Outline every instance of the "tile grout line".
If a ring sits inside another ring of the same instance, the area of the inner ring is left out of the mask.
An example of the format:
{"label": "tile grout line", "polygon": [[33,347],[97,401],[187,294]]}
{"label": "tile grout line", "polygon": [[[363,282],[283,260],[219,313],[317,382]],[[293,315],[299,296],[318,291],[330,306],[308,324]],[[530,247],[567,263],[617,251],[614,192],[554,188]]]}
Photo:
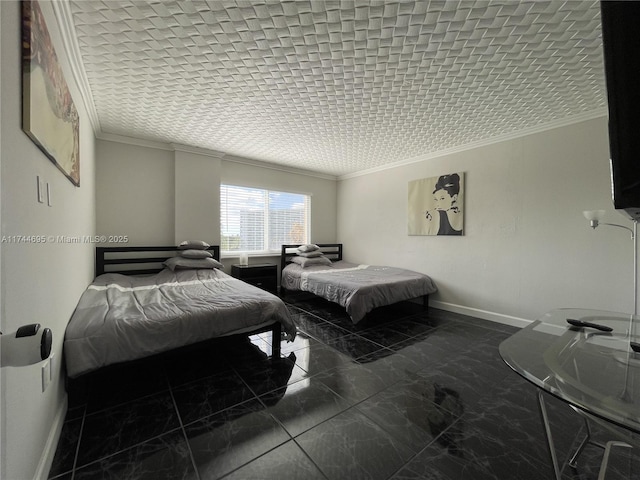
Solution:
{"label": "tile grout line", "polygon": [[178,420],[179,424],[179,428],[181,432],[187,448],[192,466],[193,466],[197,480],[201,480],[200,474],[196,464],[189,440],[187,436],[181,416],[174,396],[173,389],[169,380],[166,376],[166,380],[169,386],[169,392],[171,396],[172,401]]}
{"label": "tile grout line", "polygon": [[75,478],[77,463],[81,444],[83,435],[85,422],[87,413],[87,404],[85,403],[83,408],[83,412],[81,425],[77,443],[74,455],[74,459],[71,471],[72,475],[71,476],[71,480]]}

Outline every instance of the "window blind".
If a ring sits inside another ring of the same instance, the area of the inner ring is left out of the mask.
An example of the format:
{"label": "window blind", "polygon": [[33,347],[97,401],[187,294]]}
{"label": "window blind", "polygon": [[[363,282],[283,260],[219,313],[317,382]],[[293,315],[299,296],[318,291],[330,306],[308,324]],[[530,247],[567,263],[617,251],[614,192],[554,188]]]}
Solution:
{"label": "window blind", "polygon": [[262,253],[279,253],[282,244],[309,243],[310,207],[310,195],[273,191],[255,188],[222,184],[220,188],[221,202],[221,253],[245,252]]}

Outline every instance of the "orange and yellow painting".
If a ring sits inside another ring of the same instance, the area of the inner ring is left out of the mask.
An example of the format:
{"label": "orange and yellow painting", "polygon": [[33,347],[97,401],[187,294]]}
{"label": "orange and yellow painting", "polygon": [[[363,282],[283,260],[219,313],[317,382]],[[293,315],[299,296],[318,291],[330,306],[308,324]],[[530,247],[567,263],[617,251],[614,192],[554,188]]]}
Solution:
{"label": "orange and yellow painting", "polygon": [[22,127],[25,132],[44,153],[69,179],[74,185],[79,186],[80,182],[79,147],[79,116],[59,63],[39,3],[34,0],[22,1],[22,62],[23,84],[22,95],[23,99]]}

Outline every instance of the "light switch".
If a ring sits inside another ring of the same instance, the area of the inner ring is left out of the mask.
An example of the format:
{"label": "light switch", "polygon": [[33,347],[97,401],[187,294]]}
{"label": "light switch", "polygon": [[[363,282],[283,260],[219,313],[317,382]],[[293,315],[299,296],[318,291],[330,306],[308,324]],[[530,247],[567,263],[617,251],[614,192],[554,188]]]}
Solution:
{"label": "light switch", "polygon": [[39,203],[43,203],[44,201],[44,183],[41,177],[37,175],[37,198]]}

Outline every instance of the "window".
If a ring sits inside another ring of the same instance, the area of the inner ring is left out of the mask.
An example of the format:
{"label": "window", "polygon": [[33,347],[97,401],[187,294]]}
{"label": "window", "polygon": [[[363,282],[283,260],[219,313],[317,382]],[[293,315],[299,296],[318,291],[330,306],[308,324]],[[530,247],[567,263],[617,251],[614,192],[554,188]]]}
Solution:
{"label": "window", "polygon": [[221,203],[221,253],[244,252],[265,253],[280,252],[281,244],[295,244],[308,243],[310,218],[310,195],[271,191],[261,189],[229,185],[220,185]]}

